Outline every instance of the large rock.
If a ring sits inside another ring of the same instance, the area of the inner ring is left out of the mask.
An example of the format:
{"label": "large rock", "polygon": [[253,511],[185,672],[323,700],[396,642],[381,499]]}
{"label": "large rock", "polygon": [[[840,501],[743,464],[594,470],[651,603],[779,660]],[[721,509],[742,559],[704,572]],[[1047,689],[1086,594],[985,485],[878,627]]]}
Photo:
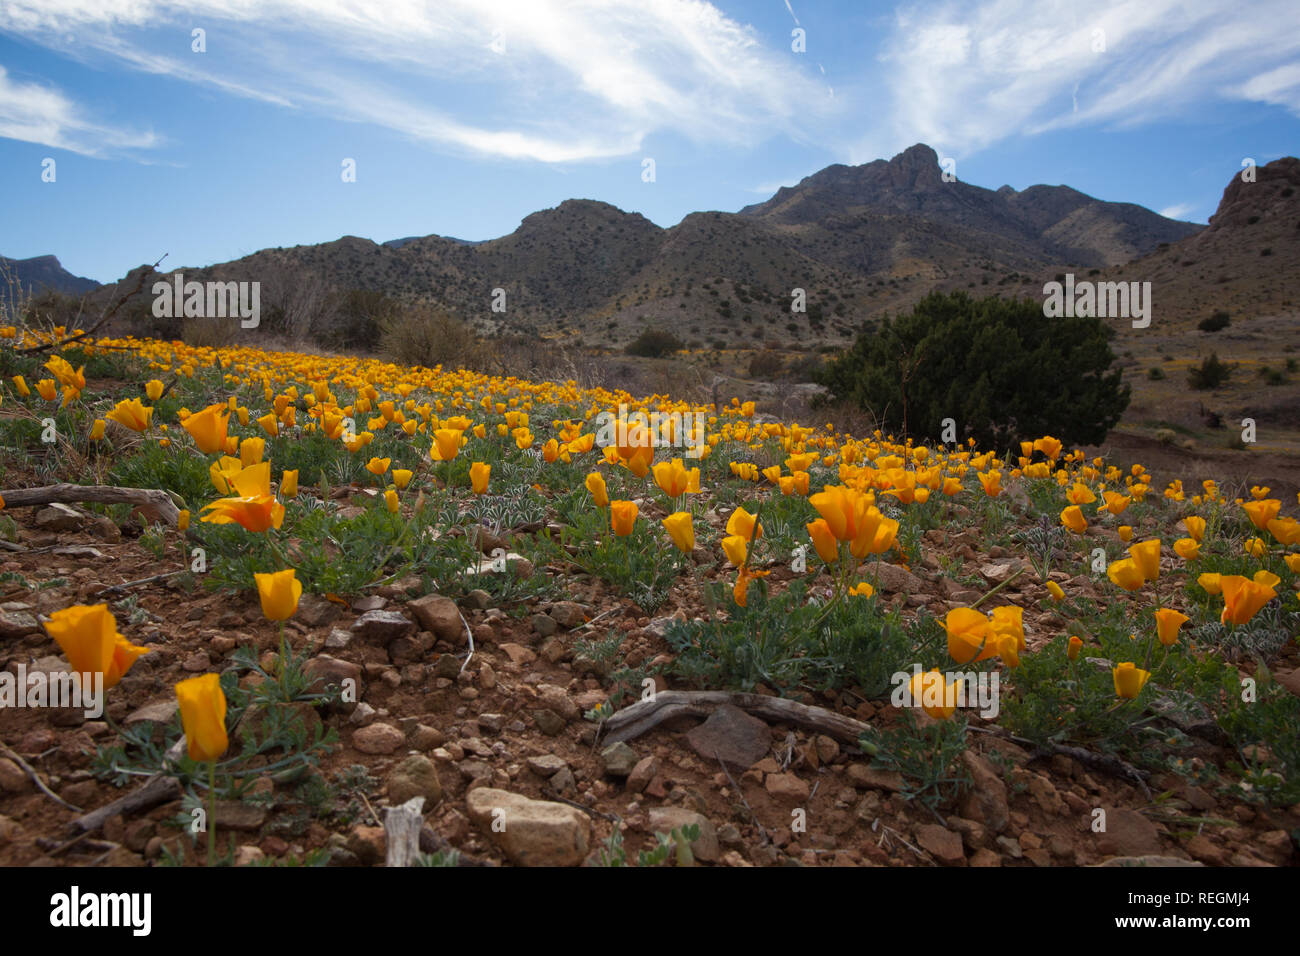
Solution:
{"label": "large rock", "polygon": [[434,633],[439,639],[455,642],[462,636],[464,626],[456,603],[450,598],[436,594],[429,594],[412,601],[407,604],[423,628]]}
{"label": "large rock", "polygon": [[590,840],[590,823],[587,816],[573,807],[555,802],[536,800],[504,790],[483,787],[470,791],[466,799],[469,816],[514,864],[525,866],[578,866],[588,854]]}
{"label": "large rock", "polygon": [[702,723],[686,734],[688,743],[701,757],[711,762],[720,760],[730,768],[742,772],[766,756],[771,746],[771,732],[766,723],[731,704],[722,704]]}

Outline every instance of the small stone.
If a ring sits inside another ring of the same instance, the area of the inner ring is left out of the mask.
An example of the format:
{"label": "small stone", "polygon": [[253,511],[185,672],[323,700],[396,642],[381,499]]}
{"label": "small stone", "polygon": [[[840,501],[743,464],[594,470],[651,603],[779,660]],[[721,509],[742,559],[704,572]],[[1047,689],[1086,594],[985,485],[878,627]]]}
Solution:
{"label": "small stone", "polygon": [[932,856],[939,863],[946,866],[957,866],[966,864],[962,836],[936,823],[918,826],[915,834],[918,845]]}
{"label": "small stone", "polygon": [[389,775],[387,783],[387,791],[390,804],[398,806],[417,796],[425,798],[425,808],[431,808],[442,799],[442,789],[435,764],[423,755],[412,755],[403,760]]}
{"label": "small stone", "polygon": [[856,788],[871,790],[882,790],[890,792],[898,792],[904,788],[905,782],[899,772],[883,770],[863,763],[855,762],[848,765],[847,774],[850,781]]}
{"label": "small stone", "polygon": [[491,606],[492,599],[490,594],[486,591],[482,589],[473,589],[466,594],[462,599],[462,603],[466,608],[476,610],[485,610]]}
{"label": "small stone", "polygon": [[980,821],[994,833],[1001,833],[1008,825],[1010,813],[1007,798],[1006,785],[1001,776],[986,759],[966,749],[962,754],[961,758],[972,778],[971,787],[960,797],[959,808],[962,817]]}
{"label": "small stone", "polygon": [[346,686],[344,682],[350,680],[360,697],[362,672],[359,665],[324,654],[318,654],[303,665],[303,673],[314,680],[308,691],[310,693],[322,693],[329,684],[342,688]]}
{"label": "small stone", "polygon": [[552,711],[543,709],[533,711],[534,719],[539,729],[549,736],[555,736],[562,732],[566,724],[565,719]]}
{"label": "small stone", "polygon": [[331,630],[324,643],[325,648],[331,650],[341,650],[347,648],[351,642],[353,635],[348,631],[336,628]]}
{"label": "small stone", "polygon": [[530,619],[530,623],[534,631],[543,637],[548,637],[555,633],[558,626],[554,618],[544,614],[534,614]]}
{"label": "small stone", "polygon": [[528,768],[538,775],[549,779],[561,770],[567,768],[567,763],[564,759],[552,754],[544,754],[528,757],[526,761]]}
{"label": "small stone", "polygon": [[670,834],[674,830],[685,826],[694,825],[699,826],[699,835],[691,845],[693,855],[698,859],[705,862],[714,862],[719,859],[720,851],[717,831],[711,821],[701,814],[681,807],[655,807],[649,810],[648,825],[650,830],[656,833]]}
{"label": "small stone", "polygon": [[657,757],[650,755],[638,761],[627,776],[626,785],[627,791],[631,793],[642,793],[653,779],[658,772],[659,766]]}
{"label": "small stone", "polygon": [[445,739],[442,732],[436,728],[422,724],[417,724],[408,734],[408,742],[411,748],[425,752],[432,750],[442,745]]}
{"label": "small stone", "polygon": [[541,707],[553,711],[568,721],[576,720],[580,716],[580,712],[576,703],[564,688],[555,685],[542,683],[537,686],[538,693],[537,704]]}
{"label": "small stone", "polygon": [[11,793],[22,793],[32,788],[32,781],[18,764],[7,758],[0,758],[0,791]]}
{"label": "small stone", "polygon": [[67,532],[79,530],[85,519],[81,513],[67,505],[60,503],[54,503],[38,510],[35,516],[35,524],[40,530],[50,532]]}
{"label": "small stone", "polygon": [[1125,857],[1157,855],[1161,849],[1159,832],[1155,824],[1139,812],[1124,808],[1104,808],[1106,830],[1099,835],[1098,848],[1102,854]]}
{"label": "small stone", "polygon": [[508,656],[513,663],[519,665],[531,663],[537,659],[537,654],[529,648],[516,643],[504,643],[499,645],[499,649]]}
{"label": "small stone", "polygon": [[163,725],[170,723],[179,710],[179,705],[176,699],[172,698],[148,704],[136,709],[125,718],[123,722],[124,726],[130,727],[146,721]]}
{"label": "small stone", "polygon": [[640,759],[634,750],[624,742],[620,742],[607,747],[601,751],[600,756],[603,772],[607,775],[620,778],[628,777]]}
{"label": "small stone", "polygon": [[547,612],[560,626],[566,629],[572,629],[585,623],[586,615],[582,606],[573,601],[564,601],[551,605]]}
{"label": "small stone", "polygon": [[255,832],[261,829],[266,819],[267,807],[241,801],[222,801],[218,800],[215,808],[214,821],[219,833],[221,829]]}
{"label": "small stone", "polygon": [[182,664],[182,669],[190,673],[201,673],[206,671],[212,666],[207,651],[197,650],[187,656]]}
{"label": "small stone", "polygon": [[376,610],[368,610],[352,624],[351,629],[353,633],[366,639],[384,644],[413,630],[414,626],[405,616],[396,611]]}
{"label": "small stone", "polygon": [[764,783],[765,789],[775,798],[784,802],[794,804],[807,800],[810,794],[809,784],[794,774],[789,773],[767,774]]}
{"label": "small stone", "polygon": [[571,769],[566,766],[549,779],[549,784],[552,790],[558,794],[562,795],[576,790],[577,786],[577,781]]}
{"label": "small stone", "polygon": [[35,617],[24,611],[0,611],[0,640],[18,639],[28,634],[36,633],[41,631],[41,626]]}
{"label": "small stone", "polygon": [[506,715],[491,713],[478,714],[477,721],[480,728],[490,733],[499,734],[507,721]]}
{"label": "small stone", "polygon": [[259,847],[252,845],[242,845],[236,851],[234,862],[236,866],[251,866],[264,858],[265,854]]}
{"label": "small stone", "polygon": [[429,594],[407,603],[423,628],[435,634],[437,638],[458,644],[464,640],[464,627],[458,607],[452,599],[438,594]]}
{"label": "small stone", "polygon": [[340,606],[329,600],[314,594],[305,593],[300,596],[296,617],[299,621],[309,627],[324,627],[333,623],[339,616],[342,610]]}
{"label": "small stone", "polygon": [[354,732],[352,736],[352,744],[355,749],[363,753],[374,755],[384,755],[393,753],[405,743],[405,735],[397,728],[389,724],[375,723]]}

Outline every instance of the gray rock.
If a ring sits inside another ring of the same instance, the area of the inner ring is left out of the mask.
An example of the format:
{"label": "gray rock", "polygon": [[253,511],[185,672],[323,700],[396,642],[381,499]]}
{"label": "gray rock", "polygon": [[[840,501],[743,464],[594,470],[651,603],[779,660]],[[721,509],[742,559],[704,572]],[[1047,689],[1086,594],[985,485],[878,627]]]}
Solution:
{"label": "gray rock", "polygon": [[564,601],[551,605],[547,612],[560,626],[570,630],[585,623],[586,617],[584,608],[575,602],[569,601]]}
{"label": "gray rock", "polygon": [[463,606],[469,609],[480,610],[485,610],[491,606],[492,597],[486,590],[476,588],[468,592],[462,599]]}
{"label": "gray rock", "polygon": [[692,729],[687,735],[687,741],[697,754],[711,763],[721,759],[729,768],[742,772],[767,755],[771,745],[771,731],[765,722],[730,704],[720,706],[701,724]]}
{"label": "gray rock", "polygon": [[333,623],[339,616],[342,609],[335,603],[315,594],[305,593],[300,596],[296,617],[302,623],[310,627],[323,627]]}
{"label": "gray rock", "polygon": [[390,773],[387,783],[387,793],[391,805],[398,806],[415,797],[424,797],[426,807],[431,807],[439,802],[442,796],[442,788],[435,764],[426,757],[419,755],[411,755],[404,760]]}
{"label": "gray rock", "polygon": [[611,777],[625,778],[630,775],[640,759],[634,750],[625,743],[619,742],[605,748],[601,751],[600,756],[603,772]]}
{"label": "gray rock", "polygon": [[528,768],[538,775],[549,779],[562,770],[567,768],[567,763],[564,759],[552,754],[544,754],[528,757],[526,761]]}
{"label": "gray rock", "polygon": [[79,530],[86,519],[81,513],[67,505],[59,503],[54,503],[38,510],[35,517],[35,524],[38,529],[49,532],[70,532]]}
{"label": "gray rock", "polygon": [[552,635],[556,632],[558,626],[556,620],[550,616],[545,614],[534,614],[530,619],[530,623],[534,631],[542,637],[548,637]]}
{"label": "gray rock", "polygon": [[0,639],[15,639],[41,631],[41,626],[34,616],[24,611],[0,611]]}
{"label": "gray rock", "polygon": [[382,610],[370,610],[362,614],[353,624],[351,628],[352,632],[364,638],[381,643],[386,643],[398,637],[405,635],[414,629],[412,622],[399,612]]}
{"label": "gray rock", "polygon": [[147,721],[159,724],[168,724],[179,711],[179,703],[173,696],[172,698],[148,704],[136,709],[124,719],[123,724],[128,727]]}
{"label": "gray rock", "polygon": [[214,823],[220,833],[221,829],[250,832],[255,832],[261,829],[266,819],[268,809],[264,806],[241,801],[218,801],[215,808]]}
{"label": "gray rock", "polygon": [[534,719],[539,729],[549,736],[556,736],[562,732],[566,724],[565,719],[553,711],[545,709],[538,709],[533,712]]}

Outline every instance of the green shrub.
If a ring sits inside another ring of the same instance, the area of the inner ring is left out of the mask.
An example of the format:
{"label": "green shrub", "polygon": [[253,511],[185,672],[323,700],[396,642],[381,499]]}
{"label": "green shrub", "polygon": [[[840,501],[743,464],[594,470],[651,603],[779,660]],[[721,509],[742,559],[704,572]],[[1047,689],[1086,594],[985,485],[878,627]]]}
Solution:
{"label": "green shrub", "polygon": [[683,348],[683,342],[668,331],[652,328],[644,331],[631,343],[626,348],[626,354],[642,357],[659,358]]}
{"label": "green shrub", "polygon": [[1198,322],[1198,329],[1207,332],[1216,332],[1227,327],[1230,323],[1230,318],[1228,313],[1224,311],[1217,311],[1211,316]]}
{"label": "green shrub", "polygon": [[1220,361],[1216,353],[1212,353],[1204,359],[1199,367],[1194,368],[1189,371],[1188,382],[1193,389],[1206,390],[1217,388],[1227,381],[1231,372],[1231,366]]}
{"label": "green shrub", "polygon": [[817,380],[831,391],[831,401],[848,400],[874,416],[885,428],[921,436],[940,436],[945,418],[954,418],[963,437],[973,437],[984,447],[1007,447],[1016,437],[1052,434],[1068,444],[1099,443],[1118,421],[1129,401],[1129,387],[1123,384],[1108,340],[1115,334],[1102,319],[1083,317],[1045,318],[1041,303],[1033,300],[975,299],[963,292],[933,293],[918,303],[912,312],[883,323],[876,334],[860,336],[853,347],[828,364]]}
{"label": "green shrub", "polygon": [[427,307],[411,306],[384,316],[378,320],[380,353],[385,360],[400,364],[430,368],[441,365],[451,368],[478,368],[488,355],[481,339],[468,325],[446,312]]}

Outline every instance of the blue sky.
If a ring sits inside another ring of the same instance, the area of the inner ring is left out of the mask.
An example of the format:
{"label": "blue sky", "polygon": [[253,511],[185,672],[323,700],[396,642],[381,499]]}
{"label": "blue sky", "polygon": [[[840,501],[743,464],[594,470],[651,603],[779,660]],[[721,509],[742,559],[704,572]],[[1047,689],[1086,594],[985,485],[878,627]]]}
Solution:
{"label": "blue sky", "polygon": [[[0,254],[17,258],[52,253],[73,273],[108,282],[167,253],[164,268],[209,264],[258,250],[356,235],[378,240],[434,233],[481,240],[512,232],[523,216],[570,198],[601,199],[668,227],[696,209],[736,210],[829,164],[869,162],[923,141],[956,160],[959,179],[988,187],[1065,183],[1104,199],[1136,202],[1175,217],[1204,223],[1245,156],[1263,162],[1300,151],[1300,10],[1297,0],[970,1],[965,3],[786,0],[706,3],[701,0],[206,0],[180,5],[158,0],[6,0],[0,7],[0,176],[5,184]],[[356,160],[356,182],[341,181],[343,159]],[[644,158],[655,160],[655,182],[641,180]],[[45,159],[55,160],[55,182],[41,181]],[[193,51],[195,28],[204,30],[205,52]],[[793,50],[795,29],[804,30],[804,53]]]}

